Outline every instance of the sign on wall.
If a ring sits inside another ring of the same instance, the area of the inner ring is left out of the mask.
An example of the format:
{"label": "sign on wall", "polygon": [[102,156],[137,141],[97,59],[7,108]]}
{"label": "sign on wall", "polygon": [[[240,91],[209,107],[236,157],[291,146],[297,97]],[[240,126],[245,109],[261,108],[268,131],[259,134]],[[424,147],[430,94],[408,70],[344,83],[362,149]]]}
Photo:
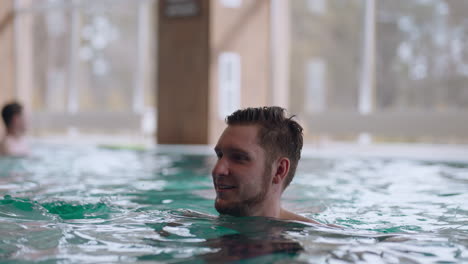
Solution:
{"label": "sign on wall", "polygon": [[164,0],[163,12],[166,17],[175,18],[190,17],[199,15],[200,11],[200,0]]}

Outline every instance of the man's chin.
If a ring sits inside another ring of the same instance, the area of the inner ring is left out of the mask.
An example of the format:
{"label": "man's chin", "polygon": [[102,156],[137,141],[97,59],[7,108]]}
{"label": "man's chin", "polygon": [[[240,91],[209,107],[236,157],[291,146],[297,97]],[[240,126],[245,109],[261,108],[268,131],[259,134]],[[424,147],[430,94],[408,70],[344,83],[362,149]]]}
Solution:
{"label": "man's chin", "polygon": [[221,214],[235,216],[243,216],[247,215],[246,209],[239,203],[234,202],[230,202],[217,198],[215,201],[215,209]]}

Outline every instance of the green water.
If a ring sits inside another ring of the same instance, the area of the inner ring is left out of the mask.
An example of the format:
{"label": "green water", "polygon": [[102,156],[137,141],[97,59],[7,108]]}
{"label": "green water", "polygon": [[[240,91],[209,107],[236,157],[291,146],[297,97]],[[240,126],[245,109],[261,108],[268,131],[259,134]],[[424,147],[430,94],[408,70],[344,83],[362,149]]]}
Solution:
{"label": "green water", "polygon": [[210,170],[214,160],[212,156],[171,154],[156,150],[148,151],[128,149],[58,146],[38,146],[31,158],[0,158],[0,263],[276,263],[468,263],[468,164],[368,158],[304,159],[298,169],[297,176],[284,195],[283,203],[285,207],[321,222],[342,225],[344,229],[335,229],[258,217],[237,218],[231,217],[219,217],[214,209]]}

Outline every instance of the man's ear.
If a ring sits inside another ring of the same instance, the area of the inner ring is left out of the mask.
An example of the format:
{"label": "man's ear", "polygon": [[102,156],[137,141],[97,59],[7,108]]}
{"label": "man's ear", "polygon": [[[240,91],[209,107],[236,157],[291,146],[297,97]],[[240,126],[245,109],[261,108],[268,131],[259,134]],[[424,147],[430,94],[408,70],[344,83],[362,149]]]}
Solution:
{"label": "man's ear", "polygon": [[275,164],[274,171],[275,171],[272,182],[275,184],[279,184],[283,182],[287,175],[288,175],[290,167],[290,161],[289,159],[285,157],[280,157]]}

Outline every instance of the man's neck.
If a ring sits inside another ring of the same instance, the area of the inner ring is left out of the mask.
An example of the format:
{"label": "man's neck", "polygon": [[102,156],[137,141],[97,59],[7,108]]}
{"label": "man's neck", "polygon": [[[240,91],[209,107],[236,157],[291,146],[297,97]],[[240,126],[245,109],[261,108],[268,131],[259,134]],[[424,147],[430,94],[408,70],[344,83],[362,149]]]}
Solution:
{"label": "man's neck", "polygon": [[281,214],[281,208],[279,200],[277,201],[271,202],[271,200],[266,200],[265,202],[258,206],[254,208],[251,208],[250,213],[249,211],[249,216],[261,216],[266,217],[279,218]]}

